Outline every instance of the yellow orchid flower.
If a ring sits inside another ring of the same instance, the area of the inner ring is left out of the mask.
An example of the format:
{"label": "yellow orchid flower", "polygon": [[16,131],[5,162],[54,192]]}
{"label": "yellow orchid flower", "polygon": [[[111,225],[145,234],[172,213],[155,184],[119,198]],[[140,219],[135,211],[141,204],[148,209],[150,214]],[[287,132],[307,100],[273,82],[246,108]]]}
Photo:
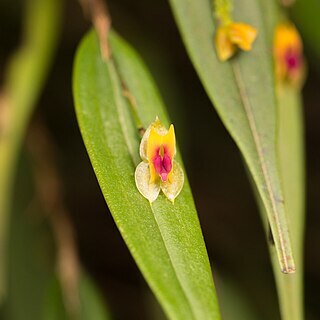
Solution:
{"label": "yellow orchid flower", "polygon": [[143,161],[137,166],[135,173],[135,179],[136,185],[140,193],[152,203],[152,202],[156,200],[161,190],[170,201],[173,202],[182,189],[184,182],[184,175],[182,167],[174,159],[176,152],[176,146],[174,128],[172,124],[168,131],[166,128],[157,117],[153,123],[147,129],[141,141],[140,148],[140,156]]}
{"label": "yellow orchid flower", "polygon": [[275,71],[277,80],[283,82],[288,81],[292,84],[300,84],[302,80],[304,72],[303,49],[302,41],[300,36],[295,26],[291,23],[282,23],[277,26],[275,34],[274,45]]}
{"label": "yellow orchid flower", "polygon": [[219,26],[216,33],[215,42],[218,57],[221,61],[225,61],[232,57],[235,53],[238,47],[239,48],[245,51],[249,51],[252,49],[252,45],[256,38],[257,34],[257,30],[250,25],[243,23],[230,22],[226,24]]}

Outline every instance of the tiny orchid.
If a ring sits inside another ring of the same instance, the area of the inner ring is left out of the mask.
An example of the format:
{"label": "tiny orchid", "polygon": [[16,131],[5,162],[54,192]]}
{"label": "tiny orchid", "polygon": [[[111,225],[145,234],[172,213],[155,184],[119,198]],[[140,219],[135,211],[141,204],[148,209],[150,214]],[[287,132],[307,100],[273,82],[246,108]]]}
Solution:
{"label": "tiny orchid", "polygon": [[300,86],[303,79],[304,73],[303,47],[301,38],[295,26],[291,23],[282,23],[277,26],[275,34],[274,45],[274,54],[277,80],[281,82],[288,82],[294,85]]}
{"label": "tiny orchid", "polygon": [[156,201],[161,189],[166,196],[173,204],[175,199],[179,194],[182,189],[184,182],[184,175],[182,167],[174,159],[176,152],[176,146],[174,128],[172,123],[168,131],[166,128],[157,117],[153,123],[152,122],[142,137],[140,148],[140,156],[143,161],[137,166],[135,173],[135,179],[136,185],[140,193],[151,202]]}
{"label": "tiny orchid", "polygon": [[215,44],[217,55],[220,61],[224,62],[232,57],[237,51],[239,49],[246,51],[250,51],[252,49],[252,45],[255,40],[257,36],[257,29],[250,25],[242,22],[234,22],[232,16],[233,4],[233,0],[213,0],[213,4],[214,14],[216,19],[217,27],[215,37]]}
{"label": "tiny orchid", "polygon": [[221,61],[225,61],[232,57],[235,53],[238,48],[245,51],[249,51],[252,49],[252,45],[257,35],[257,30],[250,25],[243,23],[230,22],[225,25],[219,26],[216,33],[215,42],[218,57]]}

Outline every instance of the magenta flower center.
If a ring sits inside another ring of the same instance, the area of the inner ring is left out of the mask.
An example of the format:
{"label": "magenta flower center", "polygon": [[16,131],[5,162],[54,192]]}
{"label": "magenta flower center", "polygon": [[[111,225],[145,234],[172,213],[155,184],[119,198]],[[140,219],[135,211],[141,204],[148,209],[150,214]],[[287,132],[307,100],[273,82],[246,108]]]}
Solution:
{"label": "magenta flower center", "polygon": [[154,166],[156,171],[161,178],[163,182],[167,181],[168,177],[168,175],[170,172],[172,168],[172,162],[170,157],[167,152],[166,148],[162,147],[158,148],[160,149],[157,149],[156,155],[153,160],[153,164]]}
{"label": "magenta flower center", "polygon": [[292,48],[289,48],[286,53],[285,56],[285,62],[287,66],[287,68],[289,72],[293,72],[297,70],[300,66],[301,64],[301,60],[300,55],[297,51]]}

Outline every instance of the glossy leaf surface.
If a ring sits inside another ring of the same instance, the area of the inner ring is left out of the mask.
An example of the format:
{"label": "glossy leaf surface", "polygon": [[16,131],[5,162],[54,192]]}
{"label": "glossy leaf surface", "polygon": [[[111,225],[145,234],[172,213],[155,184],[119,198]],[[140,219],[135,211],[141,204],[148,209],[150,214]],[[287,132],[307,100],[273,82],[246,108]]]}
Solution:
{"label": "glossy leaf surface", "polygon": [[[122,40],[113,34],[110,40],[114,57],[106,63],[101,58],[97,36],[92,31],[82,42],[78,50],[75,62],[73,83],[76,112],[83,139],[101,188],[109,208],[118,227],[135,260],[170,319],[219,319],[219,315],[209,262],[190,188],[186,179],[184,186],[174,205],[162,194],[151,205],[137,190],[134,177],[135,168],[140,161],[139,152],[140,139],[130,104],[123,94],[124,85],[136,102],[136,112],[144,129],[158,116],[167,127],[169,122],[163,105],[152,80],[136,53]],[[181,159],[178,153],[177,159],[181,164]]]}
{"label": "glossy leaf surface", "polygon": [[[283,192],[280,179],[276,146],[276,104],[273,73],[271,40],[264,19],[264,10],[260,1],[252,0],[244,0],[234,1],[233,20],[247,23],[258,29],[258,35],[251,52],[240,52],[227,62],[220,62],[217,57],[213,41],[216,28],[210,1],[204,0],[170,0],[173,11],[184,42],[190,57],[207,93],[214,105],[221,119],[235,141],[243,156],[255,183],[265,209],[275,242],[276,248],[281,270],[286,273],[292,273],[295,269],[285,209],[283,202]],[[272,16],[268,20],[273,21]],[[272,14],[271,9],[268,13]]]}

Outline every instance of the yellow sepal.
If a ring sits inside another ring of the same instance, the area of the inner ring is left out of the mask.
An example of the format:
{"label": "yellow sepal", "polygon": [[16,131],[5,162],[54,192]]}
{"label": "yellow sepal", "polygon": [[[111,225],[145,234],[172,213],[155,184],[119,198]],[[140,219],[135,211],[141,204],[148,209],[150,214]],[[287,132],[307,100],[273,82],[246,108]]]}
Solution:
{"label": "yellow sepal", "polygon": [[253,27],[250,25],[243,23],[231,23],[229,26],[229,33],[230,41],[241,49],[245,51],[249,51],[252,49],[252,45],[257,35],[257,30]]}
{"label": "yellow sepal", "polygon": [[257,34],[257,30],[250,25],[243,23],[237,23],[231,22],[227,24],[218,27],[216,34],[215,40],[215,44],[218,57],[221,61],[225,61],[232,57],[235,54],[237,47],[245,51],[249,51],[252,49],[252,45],[256,38]]}
{"label": "yellow sepal", "polygon": [[230,40],[228,26],[223,26],[225,27],[219,27],[217,30],[215,40],[215,44],[217,52],[218,57],[220,61],[225,61],[227,60],[235,54],[236,48],[232,43]]}

